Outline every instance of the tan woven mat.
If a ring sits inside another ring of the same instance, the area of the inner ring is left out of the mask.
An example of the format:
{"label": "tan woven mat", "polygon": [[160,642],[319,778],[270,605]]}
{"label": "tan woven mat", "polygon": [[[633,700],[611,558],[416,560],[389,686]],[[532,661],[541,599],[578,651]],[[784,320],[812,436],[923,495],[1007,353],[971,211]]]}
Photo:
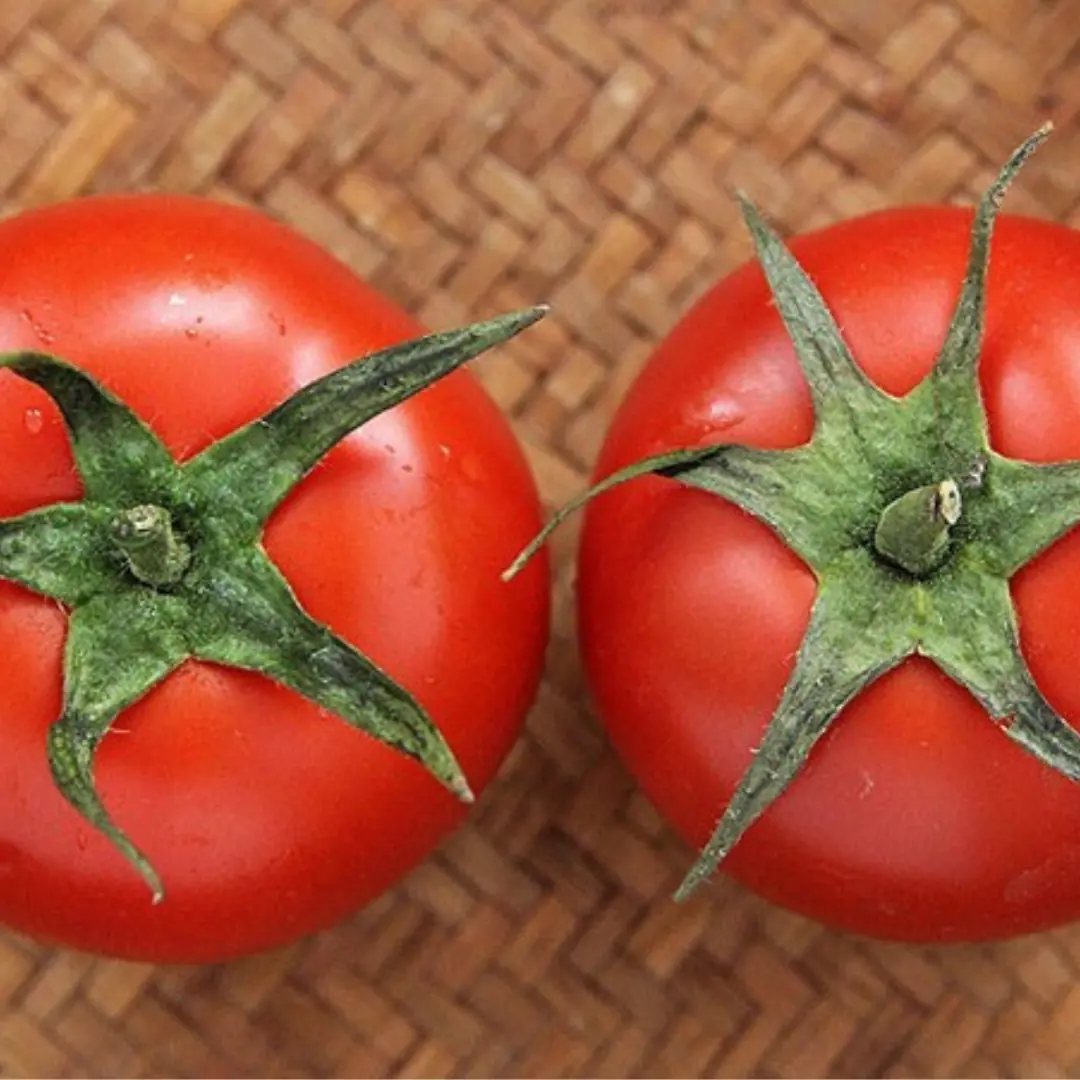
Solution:
{"label": "tan woven mat", "polygon": [[[1011,148],[1047,115],[1061,130],[1025,173],[1009,205],[1056,219],[1076,218],[1080,184],[1080,3],[1070,0],[305,0],[0,0],[0,208],[9,211],[85,191],[157,187],[257,202],[316,238],[436,328],[546,297],[557,314],[480,370],[525,442],[550,503],[577,492],[614,405],[651,346],[704,287],[748,253],[725,189],[747,187],[787,232],[900,200],[971,200]],[[571,527],[560,534],[557,627],[548,680],[524,740],[469,825],[389,896],[339,929],[281,953],[218,968],[186,970],[97,962],[0,935],[0,1075],[502,1076],[1074,1076],[1080,1074],[1080,929],[990,948],[921,949],[869,944],[822,930],[723,883],[682,908],[666,900],[690,854],[661,824],[608,751],[590,719],[569,625]]]}

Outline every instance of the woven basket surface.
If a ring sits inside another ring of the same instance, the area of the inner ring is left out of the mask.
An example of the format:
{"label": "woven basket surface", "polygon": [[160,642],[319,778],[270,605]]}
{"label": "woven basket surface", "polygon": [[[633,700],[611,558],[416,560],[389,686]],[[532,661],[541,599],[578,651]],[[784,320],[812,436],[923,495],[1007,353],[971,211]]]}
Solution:
{"label": "woven basket surface", "polygon": [[[1011,194],[1010,208],[1064,221],[1077,219],[1080,13],[1076,0],[184,0],[1,0],[0,18],[0,210],[6,213],[87,191],[158,188],[256,203],[315,238],[435,328],[547,298],[555,315],[477,369],[524,441],[549,506],[579,491],[613,409],[653,345],[705,287],[749,254],[727,191],[747,188],[786,233],[904,200],[972,201],[1015,144],[1048,115],[1060,129]],[[1080,928],[991,947],[913,948],[854,940],[774,908],[725,881],[683,907],[667,899],[692,854],[666,829],[612,755],[591,717],[572,633],[571,525],[557,537],[556,625],[547,680],[523,740],[467,825],[396,889],[342,926],[284,951],[218,967],[186,969],[103,962],[0,935],[0,1074],[123,1076],[1074,1076],[1080,1074]]]}

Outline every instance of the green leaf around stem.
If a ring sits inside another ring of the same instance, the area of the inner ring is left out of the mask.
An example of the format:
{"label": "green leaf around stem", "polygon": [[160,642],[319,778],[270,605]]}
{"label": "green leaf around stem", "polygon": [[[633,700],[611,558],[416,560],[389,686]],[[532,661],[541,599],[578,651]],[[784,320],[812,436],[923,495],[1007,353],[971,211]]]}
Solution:
{"label": "green leaf around stem", "polygon": [[95,754],[117,716],[186,660],[188,653],[180,628],[187,622],[182,601],[172,597],[158,597],[141,588],[134,587],[108,595],[101,595],[78,606],[70,618],[64,658],[64,692],[62,714],[49,730],[47,746],[49,762],[58,790],[89,823],[106,835],[149,885],[156,903],[164,897],[162,882],[148,860],[110,816],[97,793],[93,771]]}
{"label": "green leaf around stem", "polygon": [[[343,437],[373,417],[421,391],[481,353],[513,337],[542,318],[549,309],[539,306],[457,329],[433,334],[375,352],[313,382],[258,420],[207,448],[186,466],[185,475],[193,484],[211,488],[220,513],[226,513],[251,535],[257,534],[273,511],[297,483]],[[230,492],[233,497],[227,506],[220,501]]]}
{"label": "green leaf around stem", "polygon": [[88,374],[57,358],[41,353],[22,352],[0,354],[0,364],[45,390],[59,406],[69,432],[74,457],[87,501],[127,504],[168,501],[178,474],[178,467],[164,445],[133,411]]}
{"label": "green leaf around stem", "polygon": [[944,617],[930,622],[919,649],[957,682],[969,690],[1007,735],[1041,762],[1074,781],[1080,779],[1080,734],[1055,712],[1039,690],[1022,655],[1014,607],[1007,581],[989,576],[985,572],[965,573],[962,569],[943,579],[933,601]]}
{"label": "green leaf around stem", "polygon": [[966,270],[958,300],[935,367],[936,374],[943,376],[959,373],[965,377],[965,386],[978,386],[973,377],[978,361],[985,319],[986,283],[993,231],[1005,194],[1027,161],[1050,135],[1051,125],[1046,123],[1018,147],[979,201],[972,226]]}
{"label": "green leaf around stem", "polygon": [[815,493],[806,482],[810,478],[798,451],[767,451],[736,445],[726,444],[721,446],[677,449],[648,457],[609,475],[559,509],[502,574],[503,580],[510,580],[522,570],[563,522],[599,496],[629,481],[648,475],[677,479],[683,483],[727,498],[768,525],[798,553],[806,557],[811,555],[817,532],[814,527]]}
{"label": "green leaf around stem", "polygon": [[714,872],[754,822],[781,796],[808,760],[811,751],[849,701],[912,651],[911,621],[904,591],[874,586],[856,595],[849,593],[847,580],[836,589],[826,578],[821,584],[809,625],[783,696],[711,837],[674,896],[679,901],[687,899]]}
{"label": "green leaf around stem", "polygon": [[802,371],[810,386],[817,426],[826,423],[832,412],[841,408],[847,415],[846,431],[857,438],[864,421],[878,416],[893,399],[869,380],[857,364],[820,292],[775,231],[746,196],[738,195],[739,204],[777,308],[795,348]]}
{"label": "green leaf around stem", "polygon": [[1080,461],[1038,464],[1008,459],[992,453],[988,456],[986,471],[986,500],[973,506],[975,528],[970,542],[989,572],[1001,578],[1008,578],[1080,522]]}
{"label": "green leaf around stem", "polygon": [[993,232],[1005,194],[1027,160],[1049,136],[1052,126],[1047,123],[1026,140],[1014,153],[980,200],[974,216],[965,276],[946,336],[931,375],[916,392],[932,395],[936,404],[934,432],[941,448],[942,468],[948,473],[962,475],[975,467],[988,448],[988,429],[977,373],[985,329],[986,291]]}
{"label": "green leaf around stem", "polygon": [[659,470],[658,474],[675,479],[686,485],[727,499],[771,528],[784,543],[812,567],[824,567],[841,553],[851,538],[838,519],[851,518],[853,503],[866,500],[865,463],[859,455],[836,454],[827,435],[811,445],[783,451],[757,449],[736,445],[722,447],[699,462],[673,465]]}
{"label": "green leaf around stem", "polygon": [[116,564],[109,556],[107,536],[110,515],[108,511],[81,502],[53,504],[12,518],[0,519],[0,578],[17,583],[41,595],[49,597],[69,606],[75,606],[111,589],[115,584]]}
{"label": "green leaf around stem", "polygon": [[449,790],[465,803],[474,801],[470,785],[443,736],[414,697],[347,642],[303,612],[285,578],[264,553],[255,549],[213,561],[192,585],[198,603],[195,622],[199,634],[192,644],[196,658],[258,672],[325,708],[352,727],[418,761]]}

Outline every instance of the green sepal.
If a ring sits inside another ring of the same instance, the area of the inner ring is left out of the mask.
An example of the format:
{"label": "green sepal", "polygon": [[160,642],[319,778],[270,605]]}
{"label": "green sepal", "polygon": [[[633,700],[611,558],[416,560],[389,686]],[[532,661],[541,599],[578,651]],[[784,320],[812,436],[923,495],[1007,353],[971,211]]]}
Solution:
{"label": "green sepal", "polygon": [[0,578],[17,583],[37,593],[57,600],[66,605],[75,606],[110,588],[115,580],[117,560],[108,547],[108,531],[111,514],[84,503],[56,503],[12,518],[0,519]]}
{"label": "green sepal", "polygon": [[967,515],[971,520],[972,544],[987,570],[1007,579],[1080,522],[1080,461],[1038,464],[1008,459],[991,452],[987,459],[987,486],[991,489],[993,514],[983,512],[976,503]]}
{"label": "green sepal", "polygon": [[1049,136],[1052,127],[1048,124],[1040,128],[1015,151],[980,200],[974,216],[966,270],[952,318],[932,373],[912,394],[917,401],[925,396],[932,399],[934,405],[925,411],[934,421],[928,437],[936,440],[939,446],[938,460],[944,476],[965,476],[982,469],[983,457],[988,451],[988,425],[977,376],[977,372],[985,325],[986,291],[991,244],[997,216],[1008,188],[1029,158]]}
{"label": "green sepal", "polygon": [[108,813],[94,784],[94,757],[116,717],[189,657],[261,672],[414,760],[465,803],[474,797],[447,741],[414,697],[345,641],[309,617],[261,546],[261,528],[274,509],[329,449],[364,422],[412,396],[475,356],[535,323],[548,309],[537,307],[456,330],[435,334],[363,357],[306,387],[267,415],[180,466],[146,423],[89,375],[56,357],[25,352],[0,355],[0,365],[39,385],[54,397],[67,425],[85,497],[0,521],[0,576],[68,605],[71,611],[65,654],[63,713],[49,731],[47,752],[58,789],[87,822],[107,836],[149,885],[156,903],[165,889],[147,858]]}
{"label": "green sepal", "polygon": [[[894,400],[868,379],[856,362],[820,292],[750,199],[740,193],[738,200],[744,221],[754,243],[758,259],[808,382],[814,407],[816,431],[828,430],[834,439],[857,441],[862,452],[874,442],[872,436],[863,431],[864,426],[880,418]],[[831,419],[837,410],[842,414],[835,422]]]}
{"label": "green sepal", "polygon": [[[216,514],[238,531],[257,536],[274,510],[306,473],[344,437],[370,419],[419,392],[483,352],[517,334],[541,319],[549,309],[542,305],[461,328],[425,336],[372,353],[307,385],[261,418],[217,442],[192,459],[185,469],[188,481],[197,488],[207,486],[216,501]],[[223,491],[232,496],[226,505],[221,502]]]}
{"label": "green sepal", "polygon": [[730,444],[667,451],[639,461],[613,473],[559,509],[501,575],[505,581],[517,576],[565,520],[599,496],[618,486],[647,475],[670,478],[728,499],[759,518],[807,561],[826,560],[838,550],[825,524],[831,492],[822,492],[814,469],[805,469],[806,458],[797,451],[761,450]]}
{"label": "green sepal", "polygon": [[252,549],[209,562],[205,569],[193,573],[189,591],[193,598],[193,631],[188,633],[195,658],[263,674],[328,710],[353,727],[423,764],[428,771],[459,799],[470,804],[474,799],[466,778],[443,736],[414,697],[342,638],[304,613],[284,576],[261,550]]}
{"label": "green sepal", "polygon": [[1080,780],[1080,733],[1058,716],[1039,690],[1021,652],[1016,613],[1007,580],[986,573],[977,563],[978,555],[974,552],[961,554],[953,571],[942,576],[935,594],[935,602],[944,617],[928,621],[920,637],[919,652],[934,661],[947,674],[970,691],[1006,734],[1042,763],[1073,780]]}
{"label": "green sepal", "polygon": [[168,502],[180,469],[153,431],[128,407],[86,372],[50,355],[31,352],[0,354],[0,368],[5,367],[46,391],[59,407],[70,435],[73,454],[83,488],[85,502],[129,505]]}
{"label": "green sepal", "polygon": [[188,604],[178,597],[156,594],[135,585],[101,594],[75,608],[70,617],[64,655],[64,686],[62,714],[49,730],[47,751],[53,776],[60,792],[90,824],[105,834],[145,879],[157,903],[164,896],[163,884],[147,858],[110,817],[97,792],[93,772],[94,756],[116,717],[179,666],[190,655],[181,630],[188,622]]}
{"label": "green sepal", "polygon": [[[856,565],[821,581],[808,628],[780,702],[712,836],[676,893],[676,900],[685,900],[714,871],[745,833],[785,790],[810,757],[810,753],[846,704],[873,681],[900,662],[912,649],[914,623],[910,593],[898,585],[882,589],[871,567]],[[854,552],[849,562],[865,563],[869,558]]]}

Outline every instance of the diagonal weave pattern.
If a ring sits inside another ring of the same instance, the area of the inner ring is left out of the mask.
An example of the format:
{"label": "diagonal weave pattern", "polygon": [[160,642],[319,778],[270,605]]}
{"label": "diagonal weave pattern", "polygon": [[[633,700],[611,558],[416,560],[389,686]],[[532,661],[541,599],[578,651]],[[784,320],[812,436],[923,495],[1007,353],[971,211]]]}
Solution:
{"label": "diagonal weave pattern", "polygon": [[[651,347],[704,287],[750,252],[726,188],[746,187],[786,232],[902,200],[972,200],[1013,146],[1048,114],[1060,128],[1009,198],[1011,209],[1077,221],[1080,184],[1068,165],[1080,148],[1080,5],[1066,0],[537,0],[3,0],[0,7],[0,211],[90,191],[162,187],[257,203],[313,236],[435,328],[547,298],[555,316],[478,369],[526,443],[547,500],[562,501],[578,490],[615,404]],[[103,963],[0,936],[0,1074],[37,1076],[590,1075],[1072,1076],[1080,1070],[1080,928],[996,947],[937,950],[875,945],[830,933],[722,883],[682,908],[666,901],[690,857],[636,792],[590,721],[570,626],[572,526],[558,536],[557,626],[548,680],[523,742],[467,827],[395,891],[342,927],[281,953],[207,970]]]}

